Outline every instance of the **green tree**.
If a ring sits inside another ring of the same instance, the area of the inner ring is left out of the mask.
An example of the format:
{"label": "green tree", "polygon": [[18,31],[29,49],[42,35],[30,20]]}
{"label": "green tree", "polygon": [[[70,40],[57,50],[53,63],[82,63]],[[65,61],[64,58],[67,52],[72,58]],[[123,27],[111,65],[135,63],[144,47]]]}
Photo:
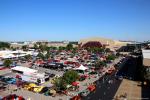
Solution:
{"label": "green tree", "polygon": [[49,59],[51,56],[50,52],[47,51],[46,55],[45,56],[46,59]]}
{"label": "green tree", "polygon": [[44,60],[45,59],[45,55],[44,57],[43,53],[40,52],[37,56],[38,58],[39,56],[39,58]]}
{"label": "green tree", "polygon": [[79,77],[78,73],[76,71],[70,70],[66,72],[65,72],[63,76],[63,78],[67,84],[71,84],[71,83],[76,81]]}
{"label": "green tree", "polygon": [[38,45],[36,44],[35,43],[33,48],[35,49],[38,49]]}
{"label": "green tree", "polygon": [[106,48],[105,51],[107,53],[111,51],[110,48]]}
{"label": "green tree", "polygon": [[67,47],[59,46],[58,49],[60,51],[67,49],[65,48]]}
{"label": "green tree", "polygon": [[41,44],[40,43],[39,48],[41,51],[42,52],[46,51],[47,49],[47,45],[43,45]]}
{"label": "green tree", "polygon": [[57,78],[54,82],[54,84],[56,91],[61,91],[66,89],[66,84],[63,78],[59,77],[61,78]]}
{"label": "green tree", "polygon": [[23,57],[27,60],[30,60],[32,58],[30,54],[26,55]]}
{"label": "green tree", "polygon": [[114,55],[108,55],[106,59],[109,61],[113,60],[117,57]]}
{"label": "green tree", "polygon": [[25,52],[26,51],[28,47],[27,45],[23,45],[22,48]]}
{"label": "green tree", "polygon": [[96,47],[92,47],[94,48],[87,48],[88,51],[93,53],[97,53],[104,52],[104,48]]}
{"label": "green tree", "polygon": [[74,47],[72,51],[73,55],[74,54],[76,53],[78,48],[76,47]]}
{"label": "green tree", "polygon": [[66,47],[67,50],[72,50],[73,48],[73,46],[70,42]]}
{"label": "green tree", "polygon": [[0,49],[3,48],[10,48],[10,43],[4,42],[0,42]]}
{"label": "green tree", "polygon": [[95,64],[95,68],[98,69],[102,67],[104,67],[108,65],[103,61],[99,61]]}
{"label": "green tree", "polygon": [[11,63],[12,65],[12,60],[8,59],[5,59],[4,62],[4,66],[6,67],[10,67]]}

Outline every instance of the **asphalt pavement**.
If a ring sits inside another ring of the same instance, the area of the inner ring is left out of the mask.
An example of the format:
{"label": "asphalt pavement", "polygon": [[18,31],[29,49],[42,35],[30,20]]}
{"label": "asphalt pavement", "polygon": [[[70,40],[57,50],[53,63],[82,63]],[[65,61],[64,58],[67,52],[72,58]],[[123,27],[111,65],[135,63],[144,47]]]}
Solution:
{"label": "asphalt pavement", "polygon": [[[122,81],[123,80],[118,80],[115,78],[115,74],[118,72],[114,72],[110,75],[105,75],[100,79],[96,81],[96,91],[92,92],[88,95],[87,96],[82,98],[82,100],[112,100],[114,97]],[[125,60],[125,62],[121,62],[125,64],[121,64],[120,68],[118,68],[118,70],[120,73],[125,72],[126,72],[133,77],[134,77],[134,74],[132,73],[135,69],[136,68],[131,66],[136,64],[134,63],[133,59],[129,58],[126,59],[128,60]],[[111,80],[111,84],[110,82]],[[131,68],[128,68],[129,67]]]}
{"label": "asphalt pavement", "polygon": [[[113,75],[106,75],[101,78],[101,79],[96,81],[96,91],[93,92],[88,95],[89,96],[83,97],[83,100],[112,100],[115,94],[121,83],[121,80],[116,80],[115,77],[115,73],[115,72],[111,74]],[[112,81],[112,83],[108,83],[111,81]]]}

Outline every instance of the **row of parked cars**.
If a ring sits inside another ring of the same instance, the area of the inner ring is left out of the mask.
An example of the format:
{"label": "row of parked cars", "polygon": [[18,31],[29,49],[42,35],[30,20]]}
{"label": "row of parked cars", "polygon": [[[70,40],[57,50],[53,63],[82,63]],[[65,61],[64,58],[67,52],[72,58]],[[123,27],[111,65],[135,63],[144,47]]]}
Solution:
{"label": "row of parked cars", "polygon": [[11,94],[9,95],[8,95],[4,97],[0,97],[0,100],[24,100],[26,99],[21,96],[19,96],[15,94]]}
{"label": "row of parked cars", "polygon": [[94,92],[96,89],[96,85],[94,84],[90,85],[86,88],[88,89],[85,89],[85,90],[81,92],[77,95],[70,99],[73,100],[82,100],[80,99],[85,97],[92,92]]}
{"label": "row of parked cars", "polygon": [[39,67],[43,67],[49,69],[62,69],[67,66],[65,66],[65,65],[61,63],[55,62],[47,63],[49,62],[45,63],[47,62],[44,63],[39,65]]}
{"label": "row of parked cars", "polygon": [[0,76],[0,81],[10,84],[16,84],[16,78],[10,77]]}
{"label": "row of parked cars", "polygon": [[47,96],[52,96],[56,94],[56,91],[50,87],[40,86],[37,85],[33,83],[27,83],[23,85],[23,88],[26,90],[31,91],[37,93],[43,94]]}
{"label": "row of parked cars", "polygon": [[119,70],[115,75],[116,79],[121,80],[123,80],[123,78],[131,79],[131,77],[128,77],[127,71],[125,70],[128,70],[129,66],[128,65],[130,62],[128,57],[121,59],[121,61],[120,62],[116,64],[116,68],[117,66]]}

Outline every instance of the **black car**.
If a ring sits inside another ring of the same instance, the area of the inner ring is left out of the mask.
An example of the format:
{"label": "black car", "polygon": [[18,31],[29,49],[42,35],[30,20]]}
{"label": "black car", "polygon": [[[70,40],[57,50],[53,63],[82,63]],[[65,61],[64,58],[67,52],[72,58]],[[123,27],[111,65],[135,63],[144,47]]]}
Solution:
{"label": "black car", "polygon": [[49,87],[45,87],[38,93],[42,94],[48,91],[49,89]]}

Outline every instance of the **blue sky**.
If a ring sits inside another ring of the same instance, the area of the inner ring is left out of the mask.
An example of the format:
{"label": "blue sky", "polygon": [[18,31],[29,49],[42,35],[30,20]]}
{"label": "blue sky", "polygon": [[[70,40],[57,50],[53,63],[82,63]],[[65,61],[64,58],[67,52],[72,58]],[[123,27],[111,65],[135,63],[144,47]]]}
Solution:
{"label": "blue sky", "polygon": [[14,41],[27,40],[58,40],[56,41],[63,40],[78,40],[83,38],[92,37],[102,37],[120,40],[135,40],[142,41],[150,39],[150,0],[0,0],[0,40]]}

